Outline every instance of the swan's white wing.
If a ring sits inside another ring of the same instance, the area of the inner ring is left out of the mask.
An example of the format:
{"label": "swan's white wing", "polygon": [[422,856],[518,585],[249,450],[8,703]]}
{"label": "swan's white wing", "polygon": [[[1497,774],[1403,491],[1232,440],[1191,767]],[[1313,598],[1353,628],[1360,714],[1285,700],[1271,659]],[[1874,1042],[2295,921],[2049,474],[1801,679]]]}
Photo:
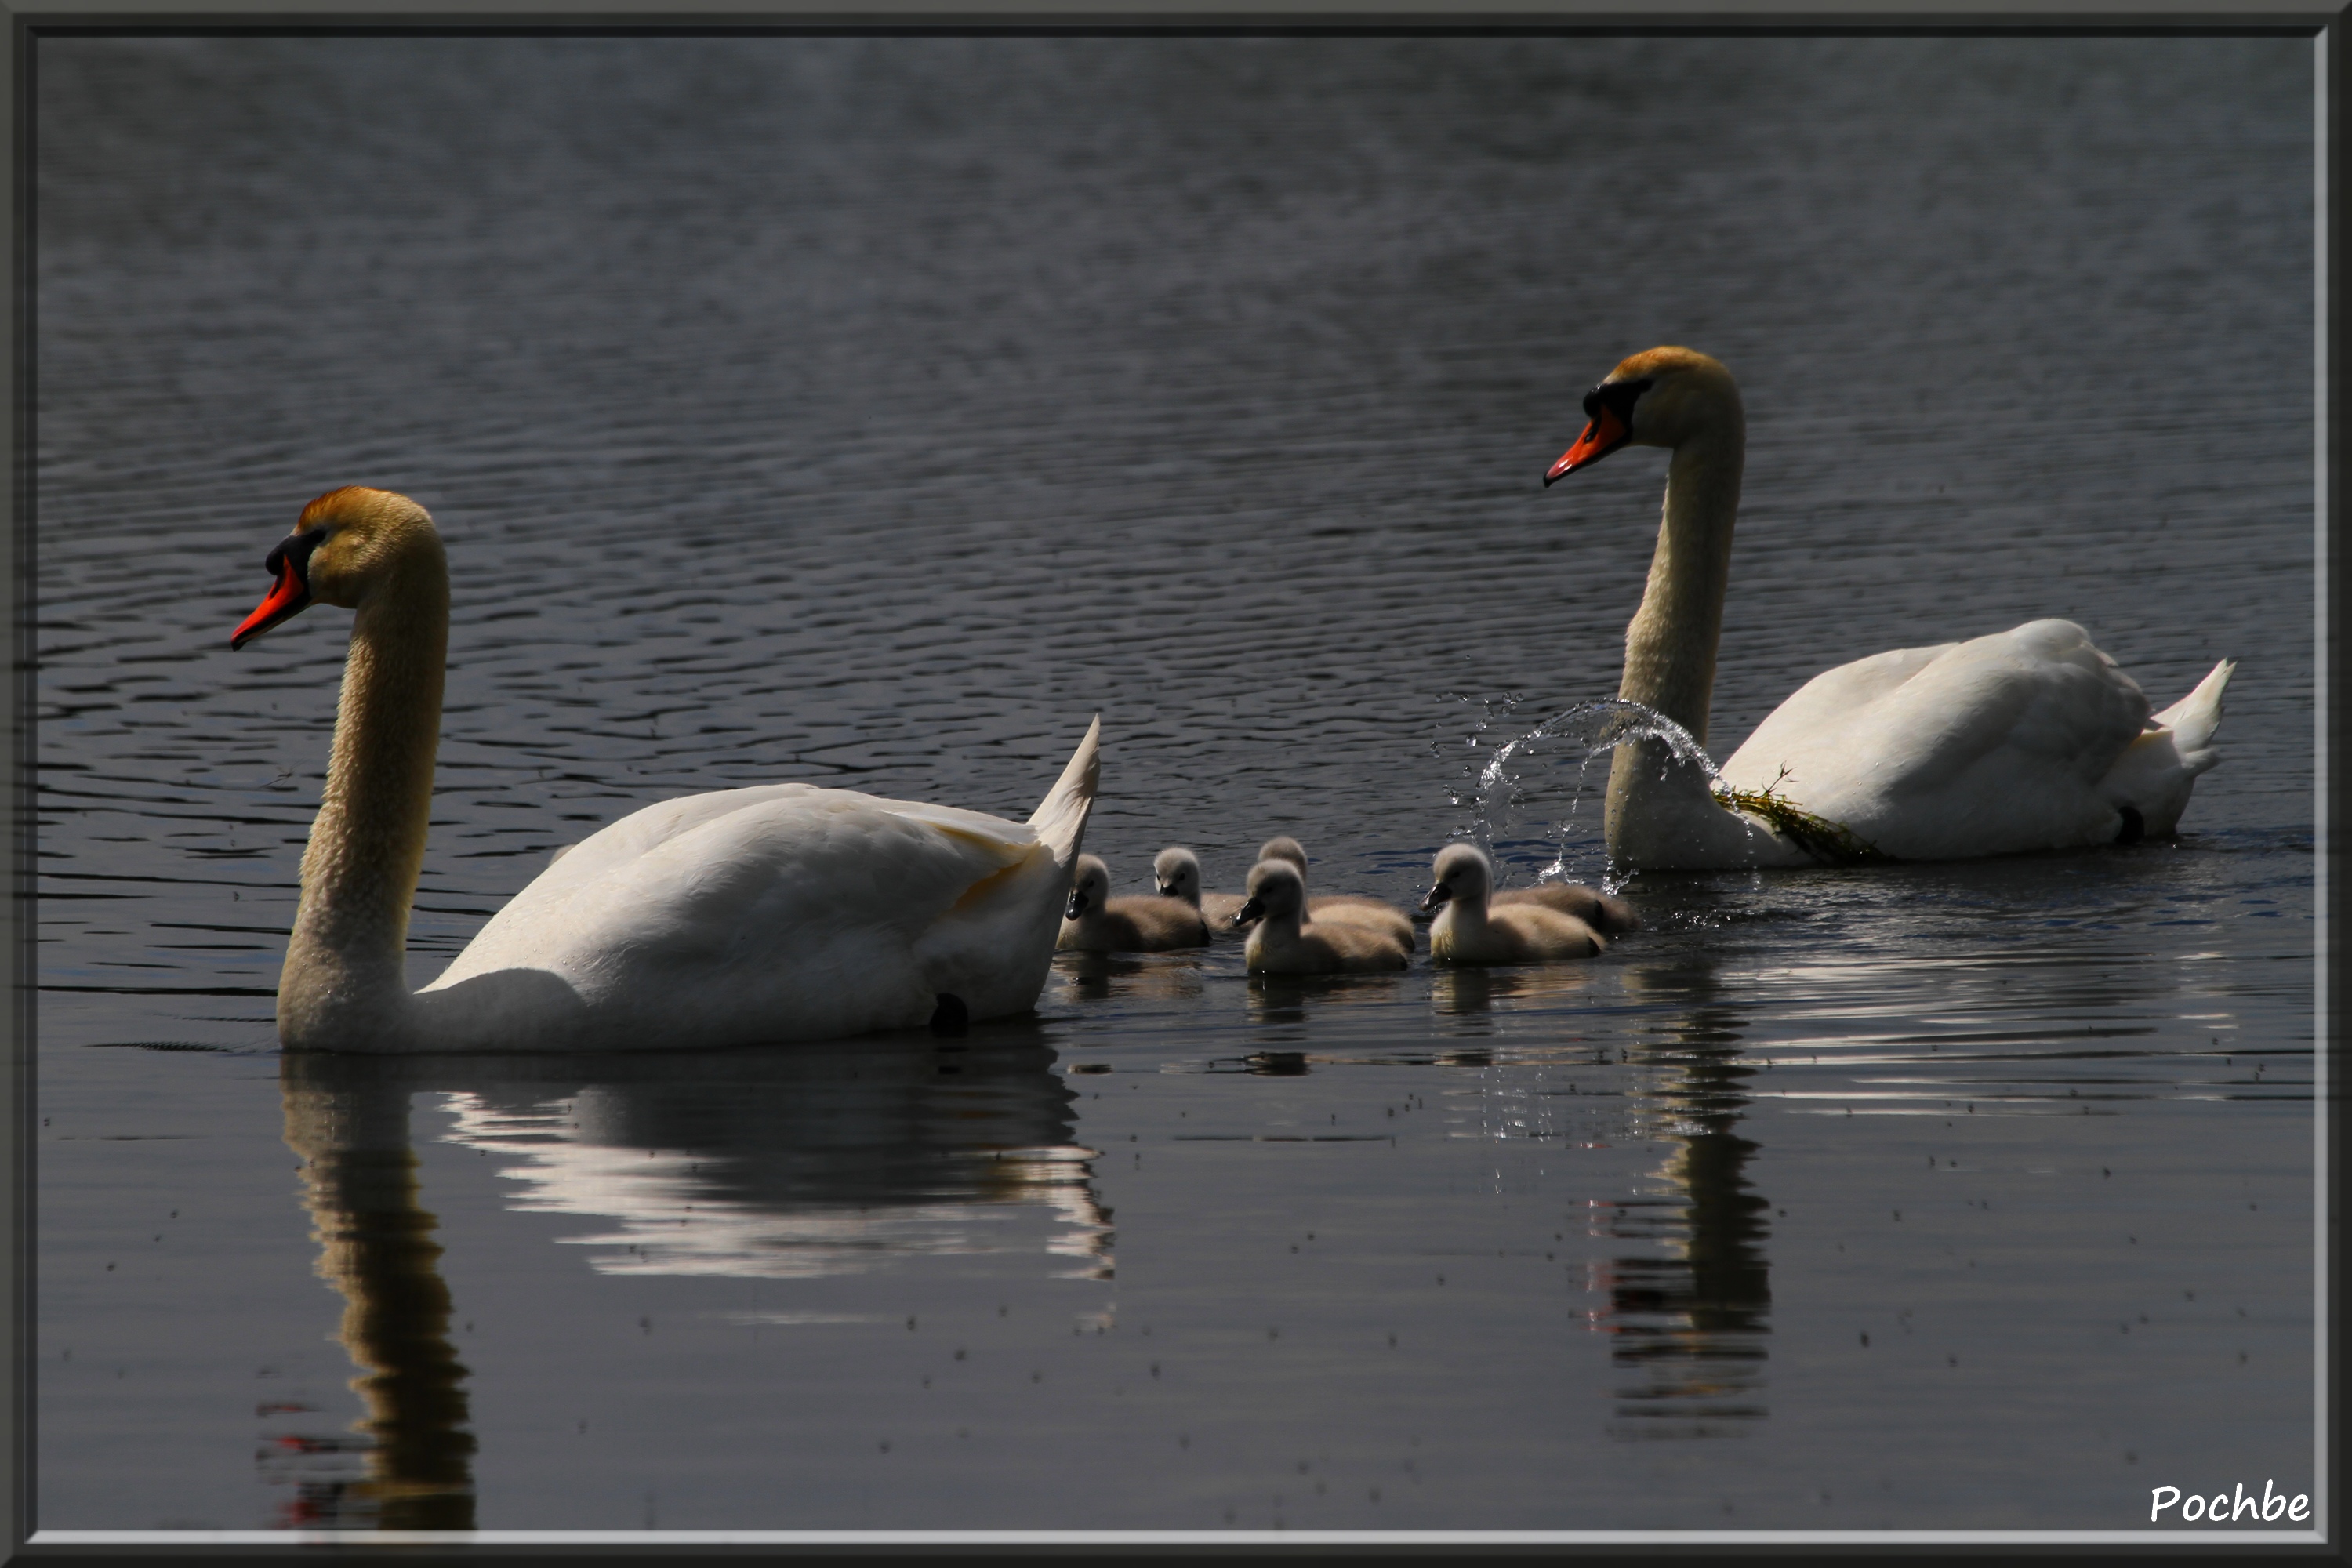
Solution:
{"label": "swan's white wing", "polygon": [[775,801],[794,799],[819,792],[821,786],[802,783],[783,783],[686,795],[649,805],[605,826],[583,841],[558,850],[548,870],[530,885],[530,889],[547,889],[584,883],[640,857],[667,840],[733,813]]}
{"label": "swan's white wing", "polygon": [[1883,654],[1818,676],[1766,721],[1722,769],[1726,781],[1743,790],[1773,787],[1813,814],[1847,827],[1887,853],[1905,858],[1945,858],[2098,842],[2115,837],[2121,818],[2099,783],[2147,723],[2148,703],[2139,688],[2073,623],[2046,619],[1964,643]]}
{"label": "swan's white wing", "polygon": [[[465,987],[519,1028],[551,1010],[545,999],[526,995],[519,973],[555,978],[580,1002],[540,1027],[568,1033],[591,1016],[596,1044],[660,1046],[829,1036],[925,1023],[936,995],[921,948],[944,920],[961,932],[978,912],[998,914],[1001,894],[1016,889],[1053,914],[1056,897],[1027,886],[1054,858],[1031,828],[972,812],[791,784],[720,792],[656,804],[586,839],[506,905],[425,994],[451,993],[443,1014],[467,1011],[456,993]],[[1000,934],[1019,924],[1010,919],[988,922]],[[517,995],[511,1008],[496,1002],[502,991]],[[1049,962],[1053,925],[1044,922]]]}
{"label": "swan's white wing", "polygon": [[[1775,709],[1721,767],[1721,777],[1742,790],[1759,790],[1772,784],[1781,758],[1811,752],[1817,737],[1838,731],[1855,713],[1904,685],[1932,661],[1961,645],[1951,643],[1933,647],[1891,650],[1832,668],[1812,678]],[[1760,780],[1749,780],[1761,768]]]}

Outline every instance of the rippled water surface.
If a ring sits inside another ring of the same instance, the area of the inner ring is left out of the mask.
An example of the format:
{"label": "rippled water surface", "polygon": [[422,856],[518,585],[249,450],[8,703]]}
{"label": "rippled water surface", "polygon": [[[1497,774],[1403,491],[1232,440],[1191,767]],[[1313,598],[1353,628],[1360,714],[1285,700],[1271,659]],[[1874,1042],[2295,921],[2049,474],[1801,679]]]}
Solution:
{"label": "rippled water surface", "polygon": [[[43,1529],[2130,1529],[2156,1487],[2315,1489],[2313,49],[2302,39],[89,39],[37,45],[40,911],[36,1506]],[[267,588],[259,557],[311,495],[352,481],[406,490],[435,511],[454,567],[453,667],[411,972],[427,980],[555,848],[676,792],[799,777],[1024,816],[1099,710],[1104,790],[1087,841],[1135,891],[1161,845],[1190,843],[1226,889],[1271,833],[1306,841],[1317,888],[1412,899],[1450,837],[1488,830],[1511,878],[1601,875],[1598,784],[1571,747],[1529,746],[1491,804],[1475,787],[1492,749],[1615,684],[1654,539],[1663,462],[1636,449],[1545,491],[1586,387],[1625,353],[1664,341],[1706,348],[1742,378],[1751,441],[1710,742],[1718,758],[1811,673],[1877,649],[2073,617],[2166,704],[2224,655],[2241,660],[2220,745],[2176,840],[1950,867],[1633,879],[1644,929],[1582,965],[1254,983],[1237,952],[1058,961],[1034,1019],[930,1037],[695,1054],[373,1061],[278,1053],[271,1001],[349,622],[323,608],[232,656],[226,634]]]}

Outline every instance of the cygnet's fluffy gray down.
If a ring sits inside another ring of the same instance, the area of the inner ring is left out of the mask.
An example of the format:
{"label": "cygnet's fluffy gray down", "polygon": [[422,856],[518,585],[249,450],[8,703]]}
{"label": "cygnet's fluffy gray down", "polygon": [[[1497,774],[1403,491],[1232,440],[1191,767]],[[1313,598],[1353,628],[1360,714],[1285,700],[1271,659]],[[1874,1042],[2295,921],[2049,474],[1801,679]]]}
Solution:
{"label": "cygnet's fluffy gray down", "polygon": [[1156,895],[1109,897],[1110,877],[1104,860],[1091,854],[1079,856],[1056,944],[1057,950],[1092,952],[1155,952],[1206,945],[1211,934],[1199,909],[1179,899]]}
{"label": "cygnet's fluffy gray down", "polygon": [[1296,866],[1286,859],[1262,860],[1249,874],[1247,900],[1237,919],[1255,919],[1244,955],[1249,973],[1297,974],[1387,972],[1407,968],[1409,947],[1391,932],[1374,926],[1327,920],[1305,920],[1305,884]]}
{"label": "cygnet's fluffy gray down", "polygon": [[1203,891],[1202,868],[1196,854],[1188,847],[1171,846],[1155,857],[1154,870],[1157,888],[1161,896],[1180,900],[1195,907],[1214,934],[1233,933],[1233,919],[1246,900],[1244,895]]}
{"label": "cygnet's fluffy gray down", "polygon": [[[1395,934],[1410,952],[1415,942],[1415,930],[1409,913],[1380,900],[1362,894],[1310,895],[1307,900],[1307,919],[1318,921],[1339,921],[1368,926]],[[1287,861],[1298,870],[1304,887],[1308,858],[1300,842],[1289,836],[1277,836],[1260,847],[1259,860]]]}
{"label": "cygnet's fluffy gray down", "polygon": [[1498,889],[1490,896],[1490,907],[1521,904],[1539,905],[1580,920],[1596,931],[1613,935],[1639,930],[1640,921],[1631,903],[1585,885],[1548,880],[1528,888]]}
{"label": "cygnet's fluffy gray down", "polygon": [[1431,929],[1431,951],[1438,962],[1458,964],[1507,964],[1588,958],[1602,951],[1604,940],[1583,921],[1534,901],[1490,907],[1492,867],[1485,854],[1473,845],[1458,843],[1448,846],[1435,857],[1433,885],[1423,900],[1423,908],[1438,911]]}

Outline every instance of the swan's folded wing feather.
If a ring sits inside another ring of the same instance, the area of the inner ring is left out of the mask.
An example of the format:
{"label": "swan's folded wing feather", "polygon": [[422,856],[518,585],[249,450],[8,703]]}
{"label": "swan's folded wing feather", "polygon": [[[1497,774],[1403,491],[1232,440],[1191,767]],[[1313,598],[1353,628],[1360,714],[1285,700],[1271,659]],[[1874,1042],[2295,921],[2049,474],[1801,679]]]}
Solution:
{"label": "swan's folded wing feather", "polygon": [[1028,862],[1040,849],[1028,828],[981,815],[821,788],[769,786],[652,806],[592,837],[501,910],[431,989],[504,969],[556,973],[589,1001],[616,1016],[646,1015],[637,1025],[687,1034],[706,1026],[743,1038],[746,1019],[766,1019],[776,1035],[836,1032],[923,1021],[930,998],[914,952],[920,938],[973,887]]}
{"label": "swan's folded wing feather", "polygon": [[1808,811],[1849,828],[1890,855],[1932,859],[1958,853],[1991,853],[2092,841],[2111,826],[2116,813],[2098,793],[2098,782],[2145,726],[2149,706],[2140,689],[2072,622],[2047,619],[1930,652],[1936,654],[1867,701],[1843,710],[1815,703],[1806,726],[1764,724],[1724,775],[1741,788],[1761,788],[1788,768],[1781,791]]}
{"label": "swan's folded wing feather", "polygon": [[1776,708],[1718,770],[1725,782],[1738,789],[1759,791],[1774,786],[1783,764],[1799,756],[1811,757],[1828,737],[1840,736],[1852,723],[1855,714],[1906,683],[1930,663],[1960,645],[1946,645],[1890,650],[1833,668],[1811,678]]}
{"label": "swan's folded wing feather", "polygon": [[559,851],[556,860],[530,888],[558,888],[589,882],[682,835],[690,833],[723,817],[775,803],[796,801],[823,791],[820,786],[803,783],[785,783],[688,795],[646,806],[602,827],[583,840]]}

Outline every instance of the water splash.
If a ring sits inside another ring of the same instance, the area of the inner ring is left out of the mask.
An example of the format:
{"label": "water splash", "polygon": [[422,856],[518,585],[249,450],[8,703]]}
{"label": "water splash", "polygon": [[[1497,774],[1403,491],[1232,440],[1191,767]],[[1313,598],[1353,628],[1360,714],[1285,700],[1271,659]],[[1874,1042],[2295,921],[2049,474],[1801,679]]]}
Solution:
{"label": "water splash", "polygon": [[[1532,868],[1535,880],[1585,880],[1615,889],[1608,869],[1599,810],[1582,814],[1583,802],[1605,793],[1607,772],[1592,777],[1592,763],[1631,741],[1664,741],[1675,759],[1703,768],[1713,787],[1721,783],[1715,765],[1696,739],[1675,721],[1641,703],[1613,697],[1580,703],[1520,733],[1515,715],[1525,697],[1517,691],[1487,696],[1458,691],[1445,694],[1449,700],[1477,708],[1464,733],[1457,716],[1451,730],[1461,742],[1440,741],[1432,750],[1437,754],[1464,753],[1448,798],[1470,818],[1455,826],[1454,836],[1475,841],[1506,874],[1548,855],[1548,860]],[[1573,757],[1574,772],[1547,763]],[[1499,731],[1511,737],[1497,742],[1492,737]]]}

